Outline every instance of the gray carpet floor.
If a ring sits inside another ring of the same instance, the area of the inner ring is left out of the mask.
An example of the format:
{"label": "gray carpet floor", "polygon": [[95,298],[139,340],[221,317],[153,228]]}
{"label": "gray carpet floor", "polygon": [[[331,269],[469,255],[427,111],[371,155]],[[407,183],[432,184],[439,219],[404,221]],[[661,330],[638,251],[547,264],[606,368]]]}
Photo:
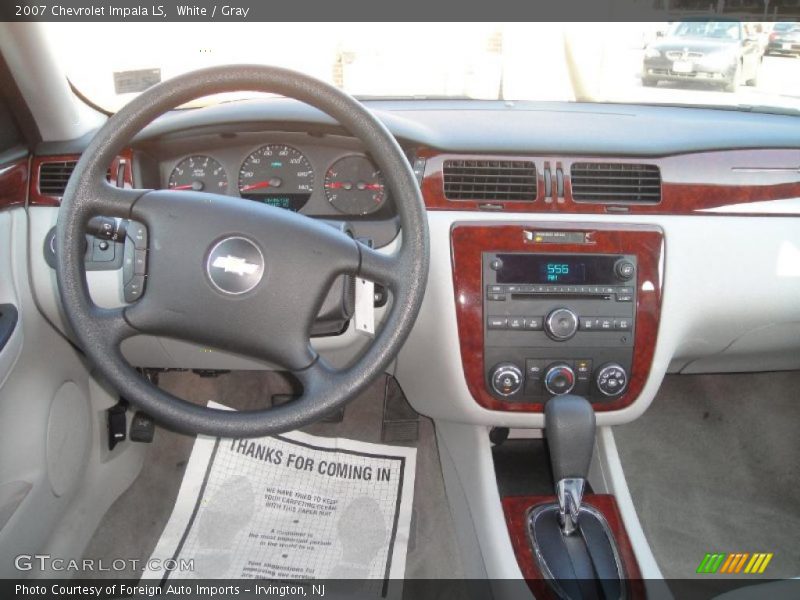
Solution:
{"label": "gray carpet floor", "polygon": [[[118,499],[105,516],[83,555],[88,558],[117,557],[148,559],[172,511],[194,438],[158,429],[141,474],[129,489]],[[406,571],[406,578],[462,578],[463,571],[457,546],[453,522],[445,493],[433,423],[428,419],[420,418],[414,498]],[[160,387],[182,398],[202,404],[212,400],[240,410],[266,406],[263,399],[276,394],[291,392],[291,385],[278,375],[258,372],[236,372],[213,378],[203,378],[188,372],[168,372],[160,376]],[[302,430],[313,435],[342,437],[369,442],[380,442],[385,378],[380,378],[372,387],[346,407],[344,419],[339,423],[318,423]],[[119,578],[139,578],[140,572],[108,572],[105,576]]]}
{"label": "gray carpet floor", "polygon": [[774,556],[764,575],[752,577],[800,577],[800,372],[688,376],[668,376],[654,402],[644,416],[631,424],[613,428],[627,480],[645,533],[664,576],[678,579],[711,576],[694,574],[706,552],[774,552]]}

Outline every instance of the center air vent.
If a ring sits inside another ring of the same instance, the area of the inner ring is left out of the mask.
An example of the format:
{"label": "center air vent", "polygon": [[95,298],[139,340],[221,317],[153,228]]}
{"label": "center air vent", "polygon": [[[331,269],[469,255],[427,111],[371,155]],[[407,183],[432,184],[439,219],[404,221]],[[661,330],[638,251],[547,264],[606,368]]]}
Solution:
{"label": "center air vent", "polygon": [[584,162],[571,164],[571,182],[572,196],[574,201],[615,203],[619,202],[640,203],[658,203],[661,198],[661,180],[659,167],[655,165],[623,163],[591,163]]}
{"label": "center air vent", "polygon": [[39,175],[39,190],[42,195],[55,197],[59,197],[63,196],[65,190],[69,179],[76,165],[76,161],[60,161],[58,162],[45,162],[41,164]]}
{"label": "center air vent", "polygon": [[529,161],[509,160],[473,160],[448,160],[444,162],[443,173],[445,197],[452,200],[520,201],[534,201],[537,195],[537,181],[535,164]]}

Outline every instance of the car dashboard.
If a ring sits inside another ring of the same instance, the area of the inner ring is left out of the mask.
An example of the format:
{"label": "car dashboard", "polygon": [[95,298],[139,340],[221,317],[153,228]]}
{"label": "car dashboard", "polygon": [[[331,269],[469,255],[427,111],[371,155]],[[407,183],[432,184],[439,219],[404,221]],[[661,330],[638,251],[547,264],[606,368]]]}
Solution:
{"label": "car dashboard", "polygon": [[[414,407],[430,416],[494,425],[536,427],[542,424],[544,403],[552,395],[574,390],[590,398],[602,425],[631,421],[646,409],[667,372],[763,371],[798,368],[800,265],[800,152],[795,119],[786,116],[676,107],[449,101],[368,102],[399,142],[419,183],[427,210],[431,244],[431,264],[426,295],[418,322],[393,368]],[[364,242],[391,253],[402,241],[393,198],[361,144],[325,115],[291,100],[267,99],[168,113],[143,130],[110,168],[110,177],[117,185],[175,190],[200,189],[291,210],[344,227]],[[43,264],[41,244],[56,222],[59,197],[51,191],[48,174],[77,160],[87,140],[42,145],[32,160],[29,205],[31,211],[33,280],[38,302],[51,321],[64,331],[53,270]],[[262,369],[270,365],[174,339],[140,336],[126,341],[123,350],[131,363],[143,368]],[[349,326],[313,340],[316,348],[334,364],[345,366],[362,351],[369,339]],[[101,306],[119,306],[122,269],[87,270],[91,293]],[[380,324],[387,298],[375,299],[375,319]]]}

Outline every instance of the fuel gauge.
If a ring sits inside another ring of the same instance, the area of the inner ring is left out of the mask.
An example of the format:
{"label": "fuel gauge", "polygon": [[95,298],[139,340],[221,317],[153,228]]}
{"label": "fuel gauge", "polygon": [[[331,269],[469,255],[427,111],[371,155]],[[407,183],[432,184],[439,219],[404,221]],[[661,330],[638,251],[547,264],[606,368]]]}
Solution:
{"label": "fuel gauge", "polygon": [[386,198],[384,180],[379,170],[370,160],[363,156],[347,156],[336,161],[326,172],[324,184],[325,195],[329,202],[338,210],[343,213],[353,215],[365,215],[377,211],[383,204]]}

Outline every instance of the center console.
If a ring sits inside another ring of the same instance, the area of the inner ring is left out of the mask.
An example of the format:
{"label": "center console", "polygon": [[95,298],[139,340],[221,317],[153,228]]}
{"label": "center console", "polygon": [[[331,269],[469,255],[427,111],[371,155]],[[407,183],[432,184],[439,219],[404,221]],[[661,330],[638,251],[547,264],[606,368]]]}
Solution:
{"label": "center console", "polygon": [[455,223],[451,231],[456,305],[461,350],[468,387],[478,403],[493,410],[541,411],[548,398],[569,393],[585,396],[597,410],[615,410],[634,402],[646,380],[652,360],[660,310],[664,243],[659,227],[631,225],[533,223],[528,226],[516,224]]}

